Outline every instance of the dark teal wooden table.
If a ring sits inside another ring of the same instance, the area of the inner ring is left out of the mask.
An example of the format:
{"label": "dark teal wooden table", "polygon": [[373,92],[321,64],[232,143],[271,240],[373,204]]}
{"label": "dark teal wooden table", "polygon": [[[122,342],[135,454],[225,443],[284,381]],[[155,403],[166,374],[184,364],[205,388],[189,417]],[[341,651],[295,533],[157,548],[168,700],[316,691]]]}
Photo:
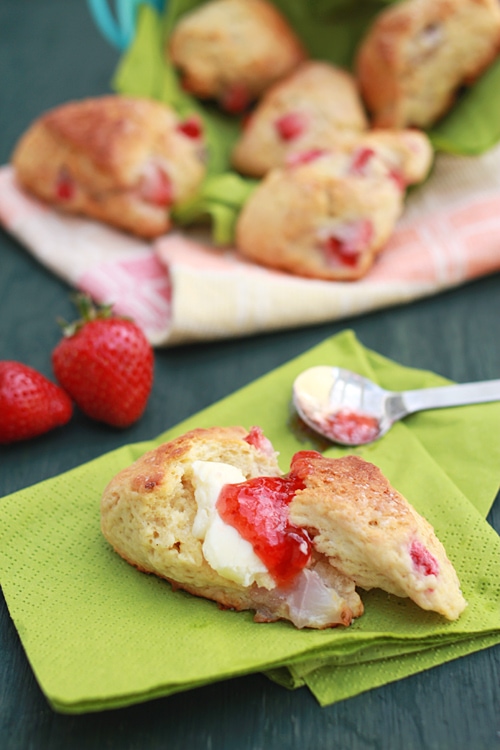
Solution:
{"label": "dark teal wooden table", "polygon": [[[289,692],[259,675],[228,681],[130,708],[80,716],[58,715],[49,708],[35,681],[4,601],[0,596],[0,749],[5,750],[148,749],[191,750],[327,750],[353,748],[420,750],[491,750],[500,748],[500,647],[492,648],[322,710],[306,689]],[[459,382],[500,377],[500,275],[495,275],[442,295],[402,307],[327,325],[250,338],[157,351],[154,389],[144,418],[125,433],[113,431],[76,415],[68,427],[31,442],[0,448],[0,497],[57,474],[127,442],[148,439],[346,327],[352,328],[365,345],[406,365],[431,369]],[[0,164],[7,161],[17,137],[41,111],[69,99],[106,93],[118,55],[98,33],[83,0],[0,0]],[[60,337],[56,317],[72,318],[69,288],[37,263],[9,236],[0,232],[0,358],[25,361],[51,377],[50,352]],[[498,499],[488,520],[500,530],[500,503]]]}

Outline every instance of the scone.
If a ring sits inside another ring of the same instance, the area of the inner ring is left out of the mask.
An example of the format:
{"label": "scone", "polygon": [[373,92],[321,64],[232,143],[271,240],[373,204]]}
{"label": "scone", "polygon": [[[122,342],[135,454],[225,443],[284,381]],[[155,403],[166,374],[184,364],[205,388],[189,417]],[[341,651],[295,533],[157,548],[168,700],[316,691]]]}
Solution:
{"label": "scone", "polygon": [[203,181],[206,171],[202,129],[199,122],[193,119],[181,121],[172,109],[156,101],[141,98],[106,96],[67,103],[48,112],[35,121],[17,143],[12,160],[18,182],[28,191],[61,210],[94,218],[143,237],[157,237],[171,227],[170,209],[195,194]]}
{"label": "scone", "polygon": [[283,165],[289,155],[301,151],[322,148],[331,149],[341,144],[345,138],[366,130],[368,123],[354,77],[345,70],[325,62],[307,61],[302,64],[284,80],[274,85],[262,98],[246,123],[232,154],[232,164],[242,173],[257,177],[265,175],[271,168]]}
{"label": "scone", "polygon": [[298,155],[296,162],[286,167],[271,170],[251,194],[239,215],[236,227],[236,246],[242,255],[258,263],[298,275],[320,279],[350,281],[363,277],[387,242],[403,209],[403,192],[400,180],[394,179],[386,165],[373,150],[361,148],[350,153],[306,152]]}
{"label": "scone", "polygon": [[460,87],[471,84],[495,58],[500,48],[500,5],[497,0],[404,0],[390,6],[379,15],[360,44],[356,64],[357,76],[363,98],[373,117],[373,124],[377,127],[403,128],[407,126],[428,127],[448,111]]}
{"label": "scone", "polygon": [[264,0],[213,0],[198,6],[179,19],[168,40],[167,54],[174,65],[180,72],[183,87],[199,98],[217,100],[223,109],[232,113],[242,112],[271,85],[294,69],[307,55],[302,44],[288,22],[273,4]]}
{"label": "scone", "polygon": [[456,572],[432,527],[387,480],[376,466],[354,455],[336,459],[329,459],[313,452],[296,453],[290,470],[300,476],[306,485],[305,489],[296,493],[290,505],[290,519],[294,524],[309,529],[315,549],[327,556],[331,564],[365,590],[378,588],[400,597],[409,597],[423,609],[437,612],[451,620],[457,619],[466,606]]}
{"label": "scone", "polygon": [[[119,555],[143,572],[153,573],[170,581],[172,586],[219,603],[220,607],[255,611],[255,621],[289,620],[297,627],[322,628],[348,624],[363,613],[363,605],[354,585],[357,579],[368,589],[374,580],[401,596],[409,596],[422,605],[454,620],[465,606],[454,571],[430,526],[395,492],[372,465],[355,458],[330,460],[313,451],[295,453],[289,473],[282,475],[272,446],[259,428],[213,428],[194,430],[151,451],[116,476],[105,489],[101,503],[101,523],[103,534]],[[325,530],[349,503],[353,516],[358,505],[372,509],[360,517],[360,526],[342,524],[345,539],[334,529],[329,545]],[[383,529],[388,528],[387,553],[371,540],[365,556],[348,557],[350,547],[362,546],[374,519],[379,525],[378,541],[382,548],[386,544]],[[393,566],[391,554],[400,542],[402,565]],[[401,569],[406,564],[408,584],[401,584]],[[386,559],[391,564],[383,575],[382,565]],[[346,486],[345,472],[349,473],[350,486]],[[347,575],[336,565],[350,569]]]}
{"label": "scone", "polygon": [[[336,571],[322,555],[313,554],[308,533],[290,526],[283,515],[287,507],[279,496],[280,488],[286,501],[294,489],[282,476],[273,447],[257,427],[248,431],[241,427],[215,428],[194,430],[146,454],[111,480],[104,492],[101,503],[101,525],[104,536],[121,556],[140,570],[167,578],[174,587],[217,602],[223,607],[239,610],[254,610],[256,621],[290,620],[298,627],[321,628],[339,624],[348,625],[353,618],[362,614],[363,606],[352,581]],[[261,530],[270,562],[268,568],[256,554],[253,546],[232,526],[224,523],[215,506],[223,487],[257,479],[262,482],[261,492],[264,502],[261,514]]]}

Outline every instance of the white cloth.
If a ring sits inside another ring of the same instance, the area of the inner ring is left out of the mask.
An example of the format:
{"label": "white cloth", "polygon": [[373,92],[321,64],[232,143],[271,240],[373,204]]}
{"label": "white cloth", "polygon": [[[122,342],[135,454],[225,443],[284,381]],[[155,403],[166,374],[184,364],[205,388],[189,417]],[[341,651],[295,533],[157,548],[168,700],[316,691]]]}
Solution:
{"label": "white cloth", "polygon": [[90,293],[97,302],[113,302],[116,311],[136,319],[155,347],[255,334],[260,332],[318,324],[414,300],[500,270],[500,145],[478,158],[438,155],[433,173],[427,182],[408,195],[405,212],[392,237],[367,276],[357,282],[336,282],[306,279],[259,267],[240,258],[234,250],[212,248],[209,241],[190,232],[173,232],[151,243],[131,237],[97,222],[57,212],[23,193],[17,186],[11,166],[0,168],[0,222],[31,254],[73,286]]}

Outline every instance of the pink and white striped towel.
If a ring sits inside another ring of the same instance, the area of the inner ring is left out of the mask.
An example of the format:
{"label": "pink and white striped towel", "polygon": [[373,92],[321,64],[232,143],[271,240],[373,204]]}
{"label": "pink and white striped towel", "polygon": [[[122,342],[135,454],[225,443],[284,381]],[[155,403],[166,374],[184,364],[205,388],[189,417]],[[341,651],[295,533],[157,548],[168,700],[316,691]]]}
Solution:
{"label": "pink and white striped towel", "polygon": [[243,260],[232,250],[213,248],[207,240],[191,232],[173,232],[151,243],[132,238],[97,222],[58,213],[20,191],[10,166],[0,168],[0,223],[42,263],[73,286],[88,292],[99,302],[113,302],[116,310],[134,318],[143,328],[154,346],[163,346],[241,336],[332,321],[376,309],[403,304],[500,270],[500,146],[479,157],[438,156],[432,177],[408,197],[406,210],[386,248],[366,277],[358,282],[331,282],[301,278],[262,268]]}

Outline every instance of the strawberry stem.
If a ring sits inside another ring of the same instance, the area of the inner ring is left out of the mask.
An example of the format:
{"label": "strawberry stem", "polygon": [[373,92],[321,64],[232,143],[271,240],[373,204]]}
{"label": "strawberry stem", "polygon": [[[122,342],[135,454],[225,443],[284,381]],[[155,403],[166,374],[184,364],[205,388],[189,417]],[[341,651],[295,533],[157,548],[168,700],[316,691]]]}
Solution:
{"label": "strawberry stem", "polygon": [[81,329],[87,322],[98,319],[105,319],[113,317],[113,303],[108,303],[100,305],[96,305],[88,294],[82,292],[78,292],[71,295],[72,300],[80,314],[80,318],[70,323],[61,318],[57,318],[57,322],[61,326],[64,337],[71,337]]}

